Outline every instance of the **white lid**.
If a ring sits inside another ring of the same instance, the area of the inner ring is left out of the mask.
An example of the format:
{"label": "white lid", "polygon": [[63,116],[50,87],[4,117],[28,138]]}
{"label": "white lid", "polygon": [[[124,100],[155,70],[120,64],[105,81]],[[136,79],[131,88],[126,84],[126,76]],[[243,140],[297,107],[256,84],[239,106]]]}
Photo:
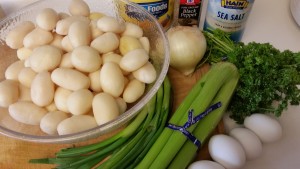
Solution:
{"label": "white lid", "polygon": [[294,19],[299,26],[300,26],[300,0],[290,0],[290,7],[292,15],[294,18]]}

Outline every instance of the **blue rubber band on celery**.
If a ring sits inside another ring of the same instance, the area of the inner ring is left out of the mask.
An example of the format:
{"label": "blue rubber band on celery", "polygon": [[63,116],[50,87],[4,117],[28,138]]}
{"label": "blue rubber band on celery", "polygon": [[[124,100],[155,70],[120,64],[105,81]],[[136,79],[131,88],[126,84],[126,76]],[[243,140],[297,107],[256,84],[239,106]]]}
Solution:
{"label": "blue rubber band on celery", "polygon": [[167,124],[167,127],[173,130],[178,131],[179,131],[184,135],[195,145],[199,148],[201,145],[201,141],[199,140],[188,131],[187,132],[187,128],[188,128],[202,119],[211,112],[216,109],[221,107],[222,106],[221,102],[218,102],[212,105],[207,109],[203,112],[197,116],[193,117],[193,114],[194,110],[192,109],[188,111],[188,121],[182,126],[180,126],[172,124]]}

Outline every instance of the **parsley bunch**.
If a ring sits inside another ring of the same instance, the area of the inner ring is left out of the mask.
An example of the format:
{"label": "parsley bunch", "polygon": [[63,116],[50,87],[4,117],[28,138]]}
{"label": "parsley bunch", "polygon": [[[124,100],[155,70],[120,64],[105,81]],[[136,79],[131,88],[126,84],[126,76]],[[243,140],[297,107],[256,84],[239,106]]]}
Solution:
{"label": "parsley bunch", "polygon": [[214,63],[225,60],[235,64],[238,69],[240,76],[239,84],[228,108],[231,113],[231,117],[238,123],[242,123],[246,117],[254,113],[272,113],[278,117],[286,109],[289,104],[294,105],[299,105],[300,101],[300,89],[296,86],[300,84],[300,52],[293,52],[289,50],[281,51],[275,48],[268,43],[259,43],[253,42],[246,44],[240,42],[235,44],[229,37],[229,35],[218,29],[208,32],[204,32],[207,40],[208,50],[205,56],[205,62]]}

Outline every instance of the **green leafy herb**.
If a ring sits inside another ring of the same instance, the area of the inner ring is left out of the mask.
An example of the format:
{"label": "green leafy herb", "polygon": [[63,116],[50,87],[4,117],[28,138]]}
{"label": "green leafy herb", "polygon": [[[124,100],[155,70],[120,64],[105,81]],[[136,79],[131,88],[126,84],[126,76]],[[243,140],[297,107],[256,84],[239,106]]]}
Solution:
{"label": "green leafy herb", "polygon": [[230,41],[229,35],[220,30],[216,30],[204,32],[208,45],[208,50],[205,57],[206,61],[212,64],[226,60],[236,65],[240,75],[240,81],[229,107],[229,111],[231,111],[231,117],[239,123],[243,123],[244,118],[254,113],[271,113],[279,117],[285,108],[286,109],[289,104],[294,105],[299,105],[300,99],[300,91],[297,87],[300,83],[300,52],[293,52],[289,50],[281,51],[275,48],[270,43],[259,43],[253,42],[246,44],[240,42],[235,44],[231,39]]}

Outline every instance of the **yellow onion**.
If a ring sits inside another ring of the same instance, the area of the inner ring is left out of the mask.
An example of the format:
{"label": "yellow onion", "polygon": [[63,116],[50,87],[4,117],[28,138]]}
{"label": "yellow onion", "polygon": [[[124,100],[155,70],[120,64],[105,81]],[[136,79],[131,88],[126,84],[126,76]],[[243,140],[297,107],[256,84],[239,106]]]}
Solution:
{"label": "yellow onion", "polygon": [[207,46],[205,37],[199,28],[195,27],[183,26],[177,26],[172,28],[167,31],[167,36],[169,41],[170,49],[170,66],[175,69],[184,74],[185,75],[189,75],[195,71],[196,66],[203,57],[205,53],[206,49]]}

